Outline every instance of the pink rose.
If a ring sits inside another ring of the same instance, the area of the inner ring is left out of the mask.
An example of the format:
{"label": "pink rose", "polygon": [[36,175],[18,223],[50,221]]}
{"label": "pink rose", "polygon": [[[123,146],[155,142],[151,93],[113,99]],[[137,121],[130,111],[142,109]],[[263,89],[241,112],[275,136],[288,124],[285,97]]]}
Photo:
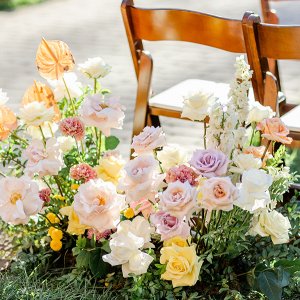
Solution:
{"label": "pink rose", "polygon": [[283,144],[289,144],[292,142],[292,138],[286,136],[289,134],[289,130],[281,120],[280,118],[267,118],[269,119],[264,119],[264,120],[257,124],[257,129],[261,131],[262,133],[262,137],[272,141],[276,141],[279,142]]}
{"label": "pink rose", "polygon": [[195,190],[187,181],[183,183],[179,181],[169,183],[169,184],[166,190],[162,194],[160,200],[160,204],[163,210],[168,212],[175,216],[183,218],[184,216],[188,216],[190,214],[195,210],[196,204],[196,194]]}
{"label": "pink rose", "polygon": [[148,219],[150,215],[153,211],[153,205],[149,200],[145,199],[141,199],[130,203],[130,207],[134,210],[135,215],[139,214],[141,212],[144,217],[144,218]]}
{"label": "pink rose", "polygon": [[153,150],[166,145],[166,142],[165,135],[160,127],[156,127],[156,128],[152,126],[151,127],[147,126],[143,130],[139,135],[133,137],[133,141],[131,146],[134,150],[136,154],[141,154],[149,152],[152,152]]}
{"label": "pink rose", "polygon": [[161,235],[161,241],[167,240],[171,238],[176,236],[180,236],[183,238],[187,238],[190,234],[190,229],[189,225],[182,220],[177,218],[177,217],[171,215],[167,212],[160,211],[150,216],[151,223],[156,227],[156,232]]}
{"label": "pink rose", "polygon": [[141,155],[130,161],[126,164],[124,168],[126,173],[125,177],[121,180],[118,188],[123,191],[125,191],[126,196],[126,200],[129,204],[134,201],[138,201],[144,198],[154,201],[156,195],[160,186],[164,179],[165,175],[158,172],[159,168],[158,161],[151,155]]}
{"label": "pink rose", "polygon": [[189,163],[193,167],[201,174],[206,177],[211,178],[209,177],[220,176],[226,174],[229,161],[226,155],[222,152],[218,150],[210,149],[206,149],[208,150],[198,150],[194,151],[193,155]]}
{"label": "pink rose", "polygon": [[237,192],[236,188],[232,183],[229,177],[214,177],[205,181],[201,188],[199,196],[202,196],[200,200],[200,206],[209,210],[218,210],[229,211],[233,209],[233,202],[237,197]]}
{"label": "pink rose", "polygon": [[199,176],[199,174],[196,174],[195,170],[185,165],[179,165],[181,166],[176,166],[169,169],[166,175],[166,181],[167,183],[174,182],[178,180],[184,183],[186,181],[187,181],[191,184],[189,185],[195,186],[198,184],[197,179]]}

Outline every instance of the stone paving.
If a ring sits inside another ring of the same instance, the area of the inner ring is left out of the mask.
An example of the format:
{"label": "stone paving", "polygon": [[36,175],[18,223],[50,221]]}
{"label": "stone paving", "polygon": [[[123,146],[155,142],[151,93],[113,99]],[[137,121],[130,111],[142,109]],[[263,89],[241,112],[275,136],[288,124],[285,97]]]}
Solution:
{"label": "stone paving", "polygon": [[[26,88],[32,83],[33,79],[40,79],[34,64],[35,52],[42,36],[48,39],[59,39],[65,41],[71,48],[77,62],[82,62],[89,57],[102,56],[107,62],[113,66],[113,72],[103,81],[103,85],[111,89],[115,95],[120,96],[127,109],[126,120],[123,131],[118,133],[123,143],[120,150],[128,155],[136,88],[136,81],[120,12],[120,0],[50,0],[38,5],[22,8],[12,12],[0,12],[0,87],[7,91],[11,100],[10,105],[16,108]],[[235,55],[207,47],[192,44],[168,42],[146,43],[146,48],[152,53],[154,60],[154,90],[158,92],[186,78],[198,78],[218,81],[229,82],[233,75],[233,67]],[[246,10],[251,10],[259,13],[259,0],[245,0],[241,1],[229,0],[150,0],[146,1],[138,0],[136,4],[149,7],[177,7],[205,12],[233,18],[241,18]],[[201,145],[200,134],[201,128],[197,128],[190,122],[170,119],[162,120],[170,142],[178,142],[185,145]],[[287,69],[283,79],[284,85],[293,96],[297,95],[297,73],[300,66],[290,62],[284,65]],[[279,7],[282,12],[281,19],[285,22],[295,22],[298,16],[299,6],[291,8],[289,4]]]}

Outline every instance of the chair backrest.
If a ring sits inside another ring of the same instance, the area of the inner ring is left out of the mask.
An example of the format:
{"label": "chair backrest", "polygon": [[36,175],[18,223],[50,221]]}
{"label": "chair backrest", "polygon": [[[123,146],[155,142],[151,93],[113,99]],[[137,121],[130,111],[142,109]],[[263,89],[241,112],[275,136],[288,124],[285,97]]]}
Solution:
{"label": "chair backrest", "polygon": [[246,52],[243,35],[242,26],[242,22],[239,20],[228,19],[198,12],[178,9],[147,9],[139,8],[134,6],[133,0],[123,0],[121,7],[122,14],[137,77],[139,72],[139,53],[144,50],[142,40],[153,41],[161,41],[165,40],[174,41],[182,41],[201,44],[231,52],[242,53]]}
{"label": "chair backrest", "polygon": [[[264,80],[266,71],[270,70],[268,63],[268,59],[282,60],[291,59],[300,60],[300,26],[280,25],[269,24],[261,23],[260,17],[253,13],[245,13],[243,20],[243,28],[247,53],[249,63],[255,75],[260,95],[264,95]],[[260,100],[263,101],[262,97]]]}

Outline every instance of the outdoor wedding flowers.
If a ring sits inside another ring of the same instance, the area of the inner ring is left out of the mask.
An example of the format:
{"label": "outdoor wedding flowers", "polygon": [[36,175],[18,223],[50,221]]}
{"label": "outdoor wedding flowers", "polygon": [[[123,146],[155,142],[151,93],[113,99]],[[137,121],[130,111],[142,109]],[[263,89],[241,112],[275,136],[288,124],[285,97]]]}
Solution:
{"label": "outdoor wedding flowers", "polygon": [[39,73],[52,87],[37,81],[27,89],[21,103],[18,117],[6,106],[9,102],[6,94],[0,90],[0,154],[2,166],[0,184],[0,214],[3,230],[12,237],[16,231],[22,238],[22,246],[18,244],[18,252],[33,258],[43,273],[55,271],[62,281],[86,283],[109,290],[120,299],[262,299],[266,296],[273,300],[281,299],[283,288],[290,284],[295,290],[300,271],[299,230],[299,201],[295,198],[283,199],[295,177],[284,164],[286,154],[285,145],[292,143],[288,129],[270,108],[249,100],[248,95],[252,73],[242,56],[236,59],[236,73],[229,93],[228,102],[220,101],[211,93],[199,92],[183,100],[182,117],[204,123],[204,138],[195,137],[196,149],[189,155],[184,148],[168,145],[166,136],[162,128],[149,125],[132,139],[133,158],[125,161],[116,149],[120,141],[112,133],[124,126],[125,106],[99,83],[111,71],[111,67],[98,56],[80,64],[78,70],[86,76],[89,84],[79,83],[74,72],[75,60],[68,46],[60,41],[48,41],[43,39],[37,50],[36,62]]}

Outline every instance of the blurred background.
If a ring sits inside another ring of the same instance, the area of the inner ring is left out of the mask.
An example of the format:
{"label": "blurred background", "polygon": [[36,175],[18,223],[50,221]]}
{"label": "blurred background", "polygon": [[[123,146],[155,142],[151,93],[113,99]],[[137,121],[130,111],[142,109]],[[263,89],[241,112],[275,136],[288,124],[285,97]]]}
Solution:
{"label": "blurred background", "polygon": [[[16,109],[27,87],[32,84],[34,79],[44,81],[39,75],[35,66],[35,55],[37,47],[42,37],[49,39],[58,39],[67,43],[71,49],[77,64],[83,62],[90,57],[101,56],[113,67],[111,72],[103,81],[103,86],[111,89],[114,95],[120,97],[122,102],[127,108],[124,130],[116,133],[122,140],[120,150],[124,155],[128,155],[136,90],[136,79],[120,12],[120,0],[18,0],[0,0],[0,67],[0,88],[7,92],[10,99],[10,106]],[[234,65],[236,55],[224,52],[204,46],[185,43],[165,42],[145,43],[145,48],[150,51],[154,59],[154,72],[153,85],[156,93],[187,78],[198,78],[230,83],[234,75]],[[144,7],[161,7],[189,9],[227,17],[241,19],[245,11],[250,10],[260,14],[260,0],[254,0],[155,0],[136,0],[135,4]],[[170,143],[178,143],[194,147],[202,145],[200,131],[196,124],[186,121],[163,119],[162,123]],[[298,84],[299,64],[291,61],[281,63],[281,79],[284,90],[291,101],[300,101],[298,94]],[[299,23],[300,1],[287,1],[283,3],[273,3],[283,24]],[[78,74],[80,80],[86,80]]]}

